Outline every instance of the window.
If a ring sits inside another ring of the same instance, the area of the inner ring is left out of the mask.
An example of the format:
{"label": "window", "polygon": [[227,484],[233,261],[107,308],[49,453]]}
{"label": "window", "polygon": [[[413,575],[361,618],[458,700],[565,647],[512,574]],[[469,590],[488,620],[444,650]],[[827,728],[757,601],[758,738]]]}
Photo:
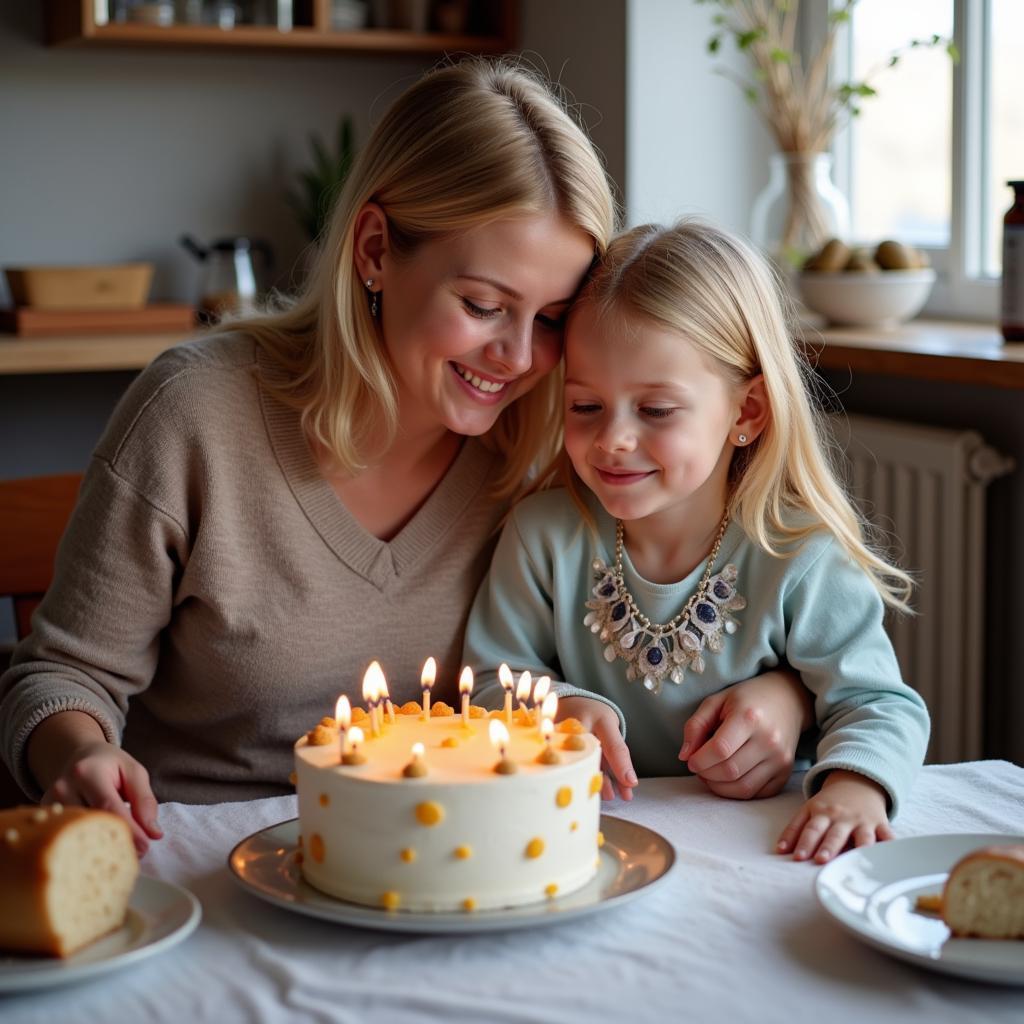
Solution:
{"label": "window", "polygon": [[[942,48],[919,47],[903,53],[899,65],[870,76],[880,95],[863,100],[860,114],[836,141],[836,181],[850,198],[853,241],[869,244],[890,236],[927,250],[940,276],[927,311],[934,315],[997,319],[1003,214],[1013,199],[1006,180],[1024,177],[1024,89],[1019,52],[1024,33],[1024,2],[1014,0],[859,0],[834,69],[838,81],[861,80],[871,69],[884,68],[889,55],[914,39],[928,39],[934,34],[954,38],[962,58],[955,68]],[[823,30],[827,0],[823,0],[806,22],[811,38]]]}

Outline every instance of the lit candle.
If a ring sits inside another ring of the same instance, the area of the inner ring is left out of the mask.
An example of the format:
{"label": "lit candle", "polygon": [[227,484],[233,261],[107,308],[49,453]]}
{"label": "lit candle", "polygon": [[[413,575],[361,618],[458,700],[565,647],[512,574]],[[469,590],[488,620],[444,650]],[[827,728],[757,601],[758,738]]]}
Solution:
{"label": "lit candle", "polygon": [[504,716],[506,725],[511,728],[512,722],[512,698],[513,678],[512,673],[507,664],[503,663],[499,666],[498,673],[498,678],[504,690]]}
{"label": "lit candle", "polygon": [[360,744],[364,741],[364,735],[362,729],[357,726],[353,726],[347,731],[348,743],[348,749],[342,757],[342,763],[345,765],[357,765],[365,763],[366,759],[365,755],[358,749]]}
{"label": "lit candle", "polygon": [[557,764],[561,762],[561,756],[552,748],[552,738],[554,730],[554,724],[552,718],[548,717],[544,717],[542,721],[541,734],[545,742],[544,749],[537,758],[538,762],[549,765]]}
{"label": "lit candle", "polygon": [[553,722],[557,715],[557,711],[559,699],[557,693],[548,693],[544,698],[541,707],[540,712],[542,720],[549,719]]}
{"label": "lit candle", "polygon": [[499,751],[499,758],[494,767],[494,771],[499,774],[513,774],[518,770],[515,763],[506,757],[506,746],[509,740],[509,733],[504,723],[497,719],[491,719],[489,726],[489,734],[490,742]]}
{"label": "lit candle", "polygon": [[389,723],[393,724],[395,721],[395,713],[393,705],[390,699],[389,692],[385,677],[382,671],[380,679],[381,693],[386,710]]}
{"label": "lit candle", "polygon": [[427,773],[427,767],[424,760],[424,756],[425,748],[422,742],[417,742],[412,745],[410,761],[403,770],[403,776],[407,778],[416,778],[425,776]]}
{"label": "lit candle", "polygon": [[518,708],[526,717],[528,724],[529,720],[529,713],[527,702],[530,696],[532,685],[532,678],[529,671],[523,671],[520,676],[516,691],[516,696],[518,704]]}
{"label": "lit candle", "polygon": [[550,687],[550,677],[544,675],[539,678],[534,686],[533,697],[533,704],[536,711],[537,721],[536,723],[539,730],[541,722],[541,708],[543,701],[547,695]]}
{"label": "lit candle", "polygon": [[371,732],[375,738],[380,734],[378,711],[381,689],[384,684],[383,672],[379,663],[375,659],[370,665],[364,675],[362,691],[364,700],[368,702],[371,724]]}
{"label": "lit candle", "polygon": [[424,720],[430,721],[430,698],[431,688],[435,682],[437,669],[436,660],[432,657],[428,657],[423,667],[421,674],[421,685],[423,693],[423,711],[422,716]]}
{"label": "lit candle", "polygon": [[461,707],[462,723],[464,727],[468,728],[470,724],[469,713],[470,701],[470,697],[473,687],[473,673],[471,667],[467,666],[462,669],[459,680],[459,691],[461,695]]}
{"label": "lit candle", "polygon": [[341,695],[336,702],[335,717],[339,730],[339,763],[341,763],[348,747],[346,734],[351,722],[351,707],[347,695]]}

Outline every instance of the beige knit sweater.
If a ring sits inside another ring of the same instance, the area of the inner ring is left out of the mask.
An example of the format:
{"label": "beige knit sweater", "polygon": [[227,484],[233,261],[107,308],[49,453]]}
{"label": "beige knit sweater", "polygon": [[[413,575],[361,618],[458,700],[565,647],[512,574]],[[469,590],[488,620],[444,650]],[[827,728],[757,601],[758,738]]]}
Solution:
{"label": "beige knit sweater", "polygon": [[441,668],[434,699],[455,694],[464,626],[472,598],[489,562],[498,522],[507,508],[487,494],[498,460],[477,441],[468,439],[443,481],[399,534],[386,544],[370,534],[350,515],[320,474],[299,428],[298,413],[269,398],[256,381],[257,349],[249,339],[218,335],[167,351],[142,373],[120,403],[91,461],[74,515],[59,550],[55,579],[0,685],[0,741],[5,762],[31,797],[41,794],[25,763],[25,743],[36,724],[57,711],[76,709],[92,714],[106,734],[148,767],[157,799],[198,803],[240,800],[287,793],[294,739],[332,712],[341,692],[360,702],[362,674],[372,658],[382,661],[393,701],[420,700],[419,673],[426,656],[435,655]]}

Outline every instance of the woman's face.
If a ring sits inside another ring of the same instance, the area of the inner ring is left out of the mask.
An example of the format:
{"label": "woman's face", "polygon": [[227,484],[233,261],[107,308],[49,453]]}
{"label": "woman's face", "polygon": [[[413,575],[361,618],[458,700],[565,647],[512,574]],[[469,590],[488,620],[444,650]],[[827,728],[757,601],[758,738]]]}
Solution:
{"label": "woman's face", "polygon": [[401,426],[406,433],[442,428],[463,435],[482,435],[490,429],[504,408],[531,389],[560,360],[566,312],[593,258],[592,237],[554,213],[497,221],[454,236],[425,243],[408,259],[396,259],[386,247],[381,257],[379,279],[383,339],[397,382]]}

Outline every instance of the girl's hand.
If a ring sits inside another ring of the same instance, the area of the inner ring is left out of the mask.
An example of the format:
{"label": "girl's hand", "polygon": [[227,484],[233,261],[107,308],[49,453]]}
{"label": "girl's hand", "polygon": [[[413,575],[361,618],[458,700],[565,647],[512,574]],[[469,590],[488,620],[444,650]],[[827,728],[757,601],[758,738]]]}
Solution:
{"label": "girl's hand", "polygon": [[138,856],[142,857],[148,849],[150,839],[161,839],[162,832],[157,824],[157,802],[151,790],[147,770],[126,752],[104,740],[93,740],[83,744],[72,751],[60,773],[45,792],[42,799],[43,804],[57,802],[111,811],[126,820],[131,828],[134,843]]}
{"label": "girl's hand", "polygon": [[602,767],[604,774],[601,796],[606,800],[614,799],[615,794],[611,780],[614,779],[623,800],[632,800],[633,790],[639,783],[633,768],[628,748],[621,735],[618,716],[608,704],[594,699],[574,696],[561,699],[558,705],[558,720],[573,717],[577,719],[598,738],[602,747]]}
{"label": "girl's hand", "polygon": [[800,734],[813,723],[812,697],[796,672],[788,669],[771,671],[708,696],[683,727],[683,743],[678,756],[716,795],[734,799],[762,798],[777,794],[789,779]]}
{"label": "girl's hand", "polygon": [[818,793],[805,803],[783,831],[778,842],[778,851],[784,854],[794,849],[793,860],[805,860],[813,856],[816,863],[823,864],[846,848],[849,842],[858,847],[893,838],[886,813],[888,797],[883,788],[863,775],[845,770],[833,770],[828,775]]}

